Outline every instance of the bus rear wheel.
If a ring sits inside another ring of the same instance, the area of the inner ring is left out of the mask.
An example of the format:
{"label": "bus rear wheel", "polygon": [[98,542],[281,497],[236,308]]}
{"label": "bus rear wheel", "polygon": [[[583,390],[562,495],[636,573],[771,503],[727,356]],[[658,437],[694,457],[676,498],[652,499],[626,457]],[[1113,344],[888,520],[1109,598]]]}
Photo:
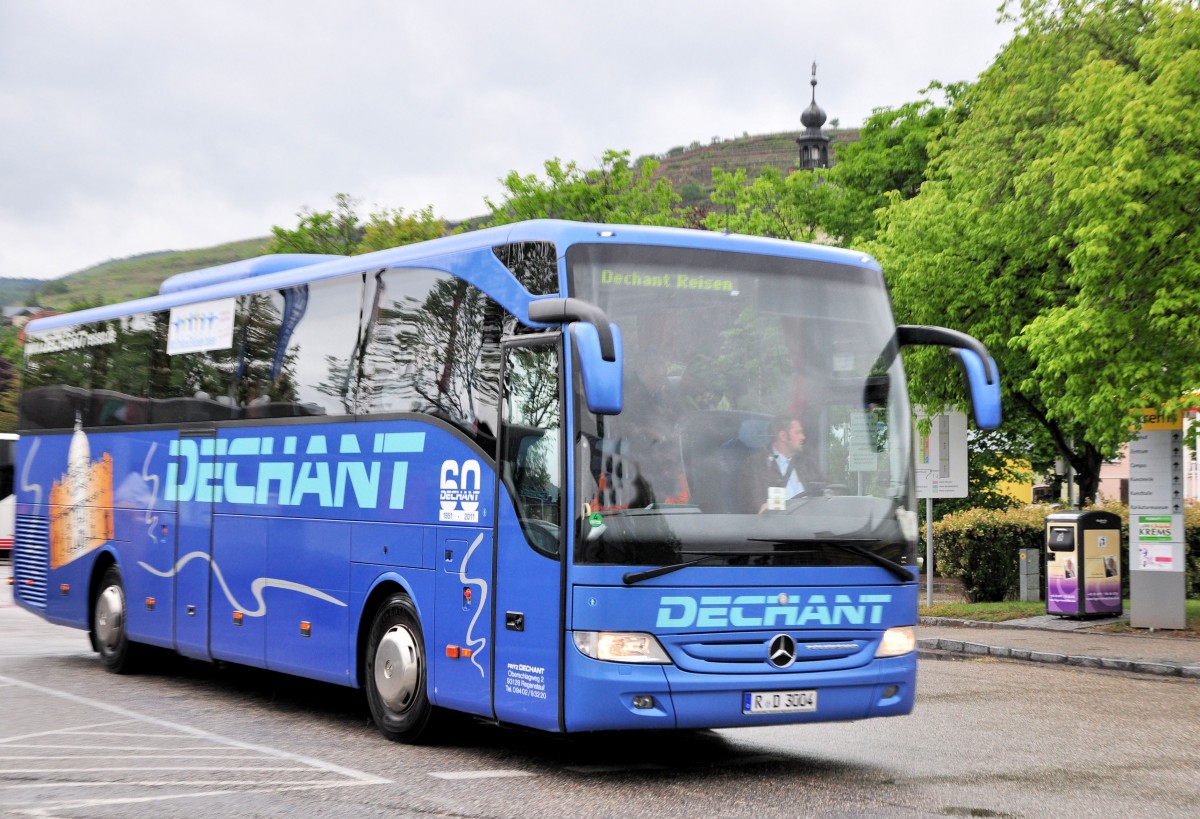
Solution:
{"label": "bus rear wheel", "polygon": [[121,573],[117,565],[109,566],[102,577],[93,609],[93,643],[106,669],[117,674],[131,673],[135,670],[140,656],[139,646],[129,640],[127,629],[127,608]]}
{"label": "bus rear wheel", "polygon": [[375,723],[383,735],[392,741],[414,743],[428,736],[433,709],[427,694],[427,662],[420,623],[411,599],[401,592],[390,597],[376,613],[368,639],[364,661],[364,678],[368,703]]}

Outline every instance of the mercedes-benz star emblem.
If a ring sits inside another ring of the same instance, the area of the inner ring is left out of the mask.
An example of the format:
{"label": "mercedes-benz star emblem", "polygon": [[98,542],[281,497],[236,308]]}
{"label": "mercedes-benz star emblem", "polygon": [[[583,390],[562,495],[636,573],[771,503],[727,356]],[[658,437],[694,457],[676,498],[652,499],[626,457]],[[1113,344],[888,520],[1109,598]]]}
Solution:
{"label": "mercedes-benz star emblem", "polygon": [[787,668],[796,660],[797,647],[793,638],[786,634],[780,634],[773,637],[769,645],[768,662],[776,668]]}

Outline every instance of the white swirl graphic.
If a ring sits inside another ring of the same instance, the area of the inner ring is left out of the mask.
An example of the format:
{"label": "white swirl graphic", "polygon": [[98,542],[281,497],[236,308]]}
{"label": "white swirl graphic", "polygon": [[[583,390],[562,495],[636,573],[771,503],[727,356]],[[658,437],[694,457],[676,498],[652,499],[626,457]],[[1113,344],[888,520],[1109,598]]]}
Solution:
{"label": "white swirl graphic", "polygon": [[29,474],[34,462],[35,456],[40,446],[40,438],[34,437],[26,459],[22,467],[20,480],[22,492],[34,492],[36,498],[33,503],[35,507],[40,506],[43,498],[43,489],[41,484],[33,484],[29,483]]}
{"label": "white swirl graphic", "polygon": [[146,483],[152,486],[151,494],[145,512],[145,521],[147,525],[147,531],[152,542],[156,543],[160,542],[155,529],[160,518],[156,515],[152,515],[152,511],[157,498],[160,480],[158,476],[150,472],[150,464],[157,447],[157,442],[151,444],[145,459],[141,476]]}
{"label": "white swirl graphic", "polygon": [[460,565],[459,578],[464,585],[472,585],[477,586],[480,592],[479,599],[475,607],[476,611],[468,626],[465,642],[472,649],[471,662],[480,672],[482,677],[487,677],[484,669],[476,659],[479,652],[483,650],[488,640],[483,637],[473,637],[473,631],[479,618],[483,611],[487,599],[488,587],[486,581],[480,578],[471,578],[467,576],[466,571],[467,565],[472,555],[483,540],[484,534],[480,533],[469,548]]}
{"label": "white swirl graphic", "polygon": [[343,607],[347,604],[312,587],[290,581],[263,577],[255,579],[250,586],[250,590],[258,605],[256,609],[249,610],[237,601],[224,579],[218,564],[207,553],[196,551],[185,555],[169,570],[161,571],[139,560],[138,565],[147,571],[159,577],[168,578],[175,576],[185,565],[195,559],[203,559],[209,561],[213,572],[227,600],[235,610],[249,617],[260,617],[266,615],[267,607],[262,595],[262,589],[269,587],[284,589],[299,592]]}

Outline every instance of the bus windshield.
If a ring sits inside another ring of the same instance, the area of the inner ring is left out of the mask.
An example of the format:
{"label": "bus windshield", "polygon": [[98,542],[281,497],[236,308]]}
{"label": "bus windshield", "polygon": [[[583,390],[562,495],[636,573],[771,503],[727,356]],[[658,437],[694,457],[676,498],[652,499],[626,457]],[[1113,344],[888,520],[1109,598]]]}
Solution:
{"label": "bus windshield", "polygon": [[888,297],[880,273],[872,267],[783,257],[657,247],[588,244],[572,247],[567,259],[573,295],[598,305],[621,329],[626,368],[623,411],[617,416],[594,416],[581,409],[577,436],[578,534],[574,560],[581,563],[664,566],[700,559],[702,565],[829,566],[892,564],[916,566],[916,522],[911,474],[911,417]]}

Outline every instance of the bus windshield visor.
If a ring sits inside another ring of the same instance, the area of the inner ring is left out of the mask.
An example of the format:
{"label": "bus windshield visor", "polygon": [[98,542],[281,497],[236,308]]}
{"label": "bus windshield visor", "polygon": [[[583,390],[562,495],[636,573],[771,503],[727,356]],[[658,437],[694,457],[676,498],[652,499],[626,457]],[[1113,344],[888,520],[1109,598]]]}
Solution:
{"label": "bus windshield visor", "polygon": [[912,422],[888,297],[880,272],[872,267],[778,256],[672,248],[597,244],[576,246],[567,255],[574,295],[597,305],[621,328],[625,357],[624,408],[617,416],[593,416],[580,404],[577,440],[578,499],[575,559],[579,563],[664,566],[701,559],[700,565],[872,565],[874,556],[915,568],[916,520],[911,479]]}

